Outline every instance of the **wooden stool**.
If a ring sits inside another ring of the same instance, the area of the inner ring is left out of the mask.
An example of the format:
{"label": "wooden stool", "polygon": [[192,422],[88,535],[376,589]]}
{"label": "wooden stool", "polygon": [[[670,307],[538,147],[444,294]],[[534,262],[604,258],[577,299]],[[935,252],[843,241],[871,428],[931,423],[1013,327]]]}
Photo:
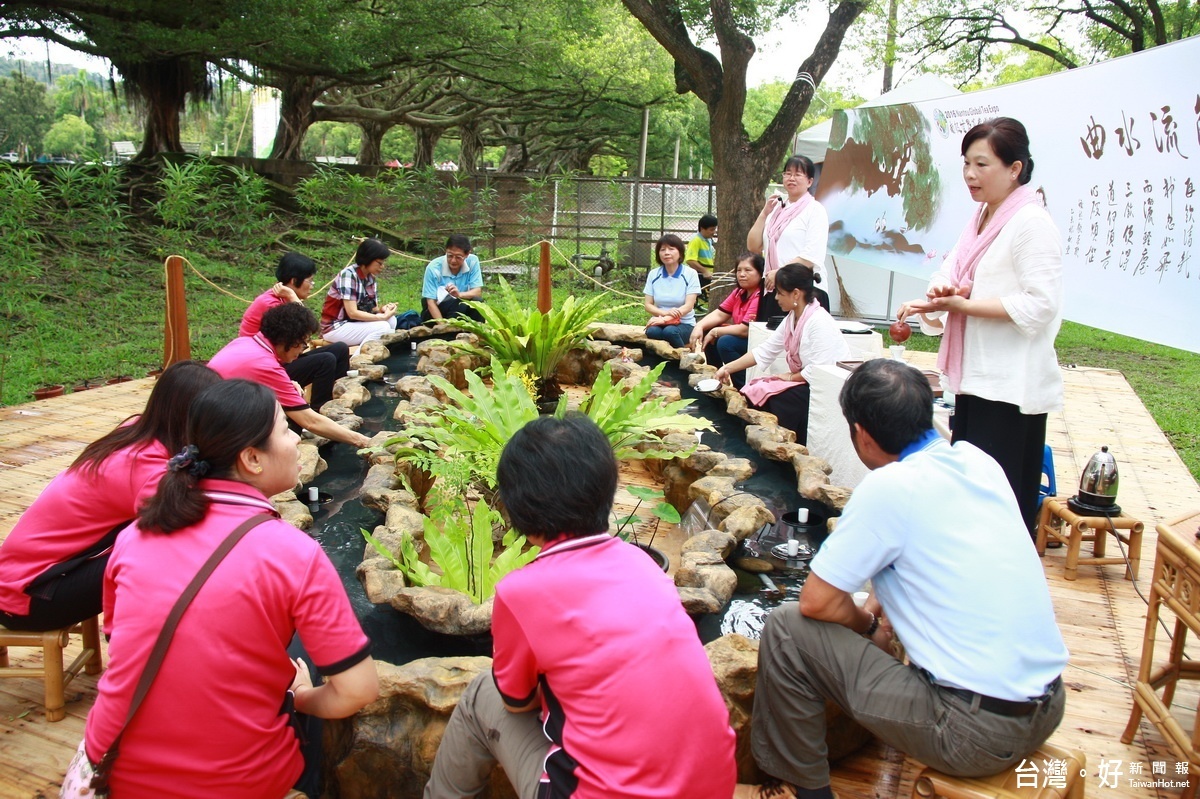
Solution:
{"label": "wooden stool", "polygon": [[[1039,556],[1044,556],[1047,540],[1052,539],[1065,545],[1067,550],[1064,578],[1069,581],[1076,580],[1079,565],[1126,564],[1124,557],[1105,557],[1106,535],[1111,534],[1128,547],[1128,565],[1126,569],[1126,579],[1135,580],[1138,575],[1144,526],[1142,522],[1125,515],[1111,517],[1099,516],[1081,516],[1070,509],[1065,499],[1050,497],[1043,501],[1037,528],[1036,548]],[[1092,557],[1080,558],[1080,546],[1085,540],[1093,543]]]}
{"label": "wooden stool", "polygon": [[[1082,752],[1063,748],[1047,743],[1031,754],[1019,765],[993,776],[980,778],[963,778],[946,775],[928,766],[915,779],[913,799],[932,799],[939,796],[948,799],[1082,799],[1085,789],[1086,757]],[[1053,775],[1048,773],[1052,764],[1057,767]]]}
{"label": "wooden stool", "polygon": [[[89,674],[99,674],[102,669],[98,617],[92,617],[72,627],[42,632],[13,631],[0,626],[0,677],[43,677],[45,686],[45,710],[47,721],[56,723],[65,717],[64,687],[83,669]],[[43,662],[41,667],[10,667],[7,646],[38,647],[43,649]],[[82,632],[84,649],[74,660],[68,668],[64,669],[64,647],[68,644],[70,632]]]}

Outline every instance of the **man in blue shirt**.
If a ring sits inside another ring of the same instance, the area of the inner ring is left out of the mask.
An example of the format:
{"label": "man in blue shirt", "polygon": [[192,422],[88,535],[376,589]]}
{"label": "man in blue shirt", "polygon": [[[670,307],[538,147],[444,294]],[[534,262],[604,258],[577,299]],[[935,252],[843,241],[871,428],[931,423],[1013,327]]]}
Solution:
{"label": "man in blue shirt", "polygon": [[471,253],[471,241],[466,235],[454,234],[447,239],[445,254],[430,261],[425,270],[422,291],[422,308],[421,317],[423,321],[453,318],[457,316],[465,316],[483,322],[482,316],[475,310],[462,303],[463,299],[477,301],[481,298],[483,281],[479,259]]}
{"label": "man in blue shirt", "polygon": [[[832,799],[823,712],[830,699],[884,742],[951,776],[982,777],[1016,767],[1052,734],[1062,719],[1065,700],[1061,674],[1069,657],[1056,622],[1043,571],[1001,467],[989,456],[965,441],[952,446],[932,429],[932,392],[925,375],[901,362],[878,358],[862,365],[847,381],[839,398],[858,457],[872,470],[854,492],[835,529],[815,556],[798,605],[786,603],[770,614],[761,637],[751,745],[757,764],[775,779],[760,786],[739,785],[734,799]],[[892,655],[893,632],[907,648],[909,666]],[[851,598],[869,579],[873,592],[861,608]]]}

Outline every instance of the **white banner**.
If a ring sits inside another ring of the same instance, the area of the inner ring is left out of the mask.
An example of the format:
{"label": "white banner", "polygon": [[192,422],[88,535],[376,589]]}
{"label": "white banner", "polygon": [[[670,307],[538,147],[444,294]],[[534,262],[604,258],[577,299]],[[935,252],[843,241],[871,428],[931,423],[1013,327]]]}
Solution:
{"label": "white banner", "polygon": [[1091,326],[1200,353],[1200,334],[1190,330],[1200,308],[1200,263],[1195,244],[1196,191],[1200,186],[1200,36],[1106,62],[999,88],[916,103],[850,110],[835,120],[816,196],[830,212],[829,252],[924,279],[935,272],[974,210],[961,176],[961,138],[974,124],[1000,115],[1019,119],[1029,131],[1034,167],[1031,186],[1039,190],[1062,235],[1064,255],[1065,318]]}

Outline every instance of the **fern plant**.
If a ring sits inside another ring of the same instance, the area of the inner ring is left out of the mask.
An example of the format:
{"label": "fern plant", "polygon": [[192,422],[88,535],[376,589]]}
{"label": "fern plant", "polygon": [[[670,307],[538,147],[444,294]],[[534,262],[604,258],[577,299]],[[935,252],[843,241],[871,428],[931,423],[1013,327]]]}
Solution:
{"label": "fern plant", "polygon": [[366,530],[360,531],[375,550],[388,559],[404,574],[407,581],[413,586],[439,586],[454,589],[466,594],[478,605],[494,595],[496,584],[502,577],[532,561],[539,551],[537,547],[525,548],[526,539],[511,529],[506,529],[501,539],[500,552],[496,552],[492,532],[504,524],[501,515],[483,503],[476,503],[472,509],[460,500],[439,506],[433,519],[424,519],[424,538],[429,550],[429,558],[437,570],[420,560],[411,536],[407,533],[402,537],[400,556],[393,554]]}
{"label": "fern plant", "polygon": [[[669,401],[660,397],[647,397],[666,364],[660,364],[647,372],[632,389],[613,382],[610,363],[605,363],[586,399],[581,404],[579,409],[595,422],[606,435],[618,460],[685,457],[695,450],[694,446],[685,451],[673,450],[664,443],[662,433],[713,430],[712,424],[705,418],[688,415],[685,410],[693,401],[689,399]],[[561,405],[556,414],[560,416],[566,411]]]}
{"label": "fern plant", "polygon": [[590,325],[615,312],[631,306],[636,303],[609,308],[607,295],[599,294],[581,302],[570,296],[561,306],[544,314],[520,300],[504,278],[500,276],[498,296],[486,303],[468,302],[483,315],[483,323],[468,319],[456,319],[456,326],[477,336],[483,347],[466,342],[455,342],[456,346],[474,354],[494,355],[504,369],[515,363],[528,365],[538,381],[538,399],[543,402],[555,399],[562,393],[555,378],[558,365],[568,352],[588,338]]}
{"label": "fern plant", "polygon": [[[494,357],[491,363],[492,387],[488,387],[475,371],[465,372],[469,392],[464,393],[439,376],[429,376],[430,382],[448,396],[449,402],[433,411],[413,414],[415,423],[409,426],[405,436],[416,441],[416,445],[399,449],[395,458],[406,460],[435,477],[435,482],[455,481],[459,470],[465,466],[470,470],[471,482],[480,487],[494,489],[496,468],[503,445],[525,424],[538,416],[538,411],[520,369],[516,368],[506,371]],[[399,438],[387,443],[392,444],[405,440]]]}

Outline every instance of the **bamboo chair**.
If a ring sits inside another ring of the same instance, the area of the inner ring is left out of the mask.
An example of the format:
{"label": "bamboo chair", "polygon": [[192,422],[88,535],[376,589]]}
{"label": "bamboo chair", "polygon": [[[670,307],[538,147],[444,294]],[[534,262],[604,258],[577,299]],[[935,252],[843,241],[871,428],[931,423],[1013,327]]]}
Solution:
{"label": "bamboo chair", "polygon": [[[0,678],[40,678],[44,679],[45,711],[47,722],[57,722],[65,717],[65,688],[82,670],[89,674],[99,674],[102,669],[98,615],[72,627],[42,632],[13,631],[0,626]],[[43,652],[42,663],[25,666],[10,666],[8,651],[9,646],[42,648]],[[72,632],[82,633],[84,649],[68,667],[64,669],[64,650]]]}

